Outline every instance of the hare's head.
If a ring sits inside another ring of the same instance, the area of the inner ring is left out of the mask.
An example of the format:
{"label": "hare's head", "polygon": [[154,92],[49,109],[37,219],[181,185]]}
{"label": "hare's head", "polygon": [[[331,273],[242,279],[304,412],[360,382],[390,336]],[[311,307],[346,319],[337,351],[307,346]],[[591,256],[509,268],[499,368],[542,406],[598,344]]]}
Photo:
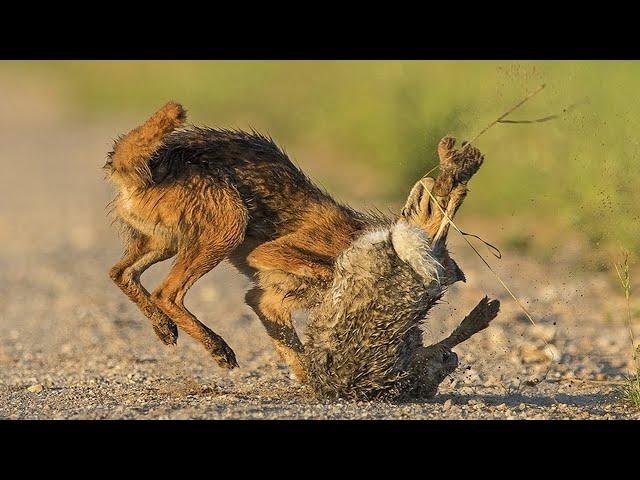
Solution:
{"label": "hare's head", "polygon": [[312,310],[305,351],[307,359],[308,381],[318,394],[330,397],[356,398],[395,397],[406,395],[433,396],[442,380],[457,367],[457,356],[450,350],[464,335],[452,336],[438,344],[427,347],[423,345],[420,325],[450,284],[465,278],[462,272],[446,251],[446,238],[449,222],[466,194],[466,182],[479,166],[482,158],[475,149],[469,149],[469,153],[452,158],[453,144],[448,140],[447,151],[441,149],[441,174],[438,180],[423,178],[413,188],[398,220],[365,233],[338,257],[335,264],[333,282],[319,304]]}
{"label": "hare's head", "polygon": [[447,376],[454,372],[458,365],[458,355],[446,346],[438,343],[433,345],[416,349],[415,360],[413,364],[408,369],[411,373],[410,383],[406,387],[404,392],[406,396],[421,398],[429,398],[434,396],[437,392],[438,387]]}

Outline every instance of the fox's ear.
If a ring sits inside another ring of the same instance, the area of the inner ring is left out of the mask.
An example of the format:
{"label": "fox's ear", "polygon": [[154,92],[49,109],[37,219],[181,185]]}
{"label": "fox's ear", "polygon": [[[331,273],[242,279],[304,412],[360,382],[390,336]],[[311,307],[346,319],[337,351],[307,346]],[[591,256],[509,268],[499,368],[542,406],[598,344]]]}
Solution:
{"label": "fox's ear", "polygon": [[401,212],[402,218],[418,225],[422,226],[423,221],[431,216],[431,198],[428,192],[431,192],[436,181],[430,177],[422,177],[413,187]]}

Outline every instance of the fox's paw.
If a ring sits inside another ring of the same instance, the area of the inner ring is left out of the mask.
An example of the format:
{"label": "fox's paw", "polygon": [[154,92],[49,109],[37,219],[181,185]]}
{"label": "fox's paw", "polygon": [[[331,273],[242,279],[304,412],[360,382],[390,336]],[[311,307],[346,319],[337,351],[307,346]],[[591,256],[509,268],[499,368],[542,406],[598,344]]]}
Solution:
{"label": "fox's paw", "polygon": [[446,163],[451,154],[454,150],[455,145],[456,141],[455,137],[451,136],[444,136],[440,141],[437,149],[441,164],[442,163]]}
{"label": "fox's paw", "polygon": [[220,368],[231,369],[239,367],[234,351],[228,345],[220,336],[210,331],[209,339],[205,346]]}
{"label": "fox's paw", "polygon": [[456,165],[456,178],[459,183],[467,183],[472,176],[477,172],[483,163],[484,157],[479,149],[470,145],[465,142],[463,142],[461,149],[455,151],[453,160]]}
{"label": "fox's paw", "polygon": [[177,341],[178,335],[178,330],[176,324],[172,320],[165,316],[163,316],[158,318],[154,319],[153,327],[154,331],[160,340],[166,345],[175,345]]}
{"label": "fox's paw", "polygon": [[439,142],[438,149],[438,154],[440,158],[440,168],[441,172],[448,172],[451,176],[454,183],[459,183],[466,184],[469,180],[478,170],[484,161],[484,157],[479,150],[466,142],[462,143],[460,148],[455,149],[456,140],[454,137],[446,136]]}

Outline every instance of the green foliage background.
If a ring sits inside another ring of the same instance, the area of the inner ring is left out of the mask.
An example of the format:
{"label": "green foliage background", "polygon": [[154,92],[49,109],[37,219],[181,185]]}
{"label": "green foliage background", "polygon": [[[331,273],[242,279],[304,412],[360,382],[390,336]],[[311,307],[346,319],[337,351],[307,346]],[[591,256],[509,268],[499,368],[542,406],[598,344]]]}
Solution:
{"label": "green foliage background", "polygon": [[557,61],[199,61],[52,61],[3,63],[0,68],[28,78],[44,79],[46,86],[64,94],[71,116],[86,122],[126,116],[134,123],[171,98],[181,102],[189,109],[192,123],[247,128],[251,126],[270,133],[312,177],[343,199],[371,205],[394,205],[402,200],[415,180],[436,164],[435,145],[448,132],[462,139],[471,137],[542,82],[548,87],[510,118],[517,119],[540,117],[559,112],[575,102],[582,102],[563,117],[546,123],[522,125],[497,125],[478,140],[477,145],[486,155],[486,164],[472,183],[472,196],[463,209],[464,218],[504,219],[511,227],[503,233],[506,245],[523,249],[537,224],[547,229],[542,244],[550,248],[562,241],[567,232],[575,233],[597,248],[616,249],[623,246],[640,253],[640,181],[638,133],[640,126],[640,63],[621,61],[573,62]]}

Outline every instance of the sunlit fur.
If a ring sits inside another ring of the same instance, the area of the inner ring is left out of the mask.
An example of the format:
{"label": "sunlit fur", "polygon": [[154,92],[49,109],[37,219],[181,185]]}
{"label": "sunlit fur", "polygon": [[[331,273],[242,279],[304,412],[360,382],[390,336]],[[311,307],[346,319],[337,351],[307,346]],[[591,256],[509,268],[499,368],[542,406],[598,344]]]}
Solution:
{"label": "sunlit fur", "polygon": [[[414,187],[399,218],[358,211],[339,203],[311,182],[272,139],[256,132],[185,126],[186,113],[180,104],[170,102],[143,123],[116,141],[105,168],[117,191],[113,204],[116,221],[121,225],[126,245],[124,257],[110,269],[110,277],[150,320],[155,332],[164,343],[175,344],[179,328],[200,342],[221,367],[233,368],[239,365],[228,343],[186,309],[183,298],[194,283],[226,258],[254,282],[245,299],[260,319],[279,354],[301,381],[307,377],[307,356],[291,321],[292,309],[311,308],[323,302],[328,289],[336,285],[335,274],[341,276],[354,256],[342,253],[348,250],[355,254],[365,244],[376,246],[376,238],[383,238],[382,244],[394,251],[395,260],[410,267],[397,270],[413,282],[420,280],[436,301],[438,290],[465,277],[445,249],[446,231],[436,246],[429,243],[442,226],[442,215],[432,206],[424,188],[432,188],[437,202],[453,214],[466,195],[466,182],[483,161],[477,149],[455,150],[453,139],[444,138],[439,149],[441,172],[436,180],[421,179]],[[140,277],[152,264],[175,257],[170,273],[150,294],[141,284]],[[338,299],[344,290],[337,286],[330,295]],[[410,324],[419,312],[411,310]]]}

